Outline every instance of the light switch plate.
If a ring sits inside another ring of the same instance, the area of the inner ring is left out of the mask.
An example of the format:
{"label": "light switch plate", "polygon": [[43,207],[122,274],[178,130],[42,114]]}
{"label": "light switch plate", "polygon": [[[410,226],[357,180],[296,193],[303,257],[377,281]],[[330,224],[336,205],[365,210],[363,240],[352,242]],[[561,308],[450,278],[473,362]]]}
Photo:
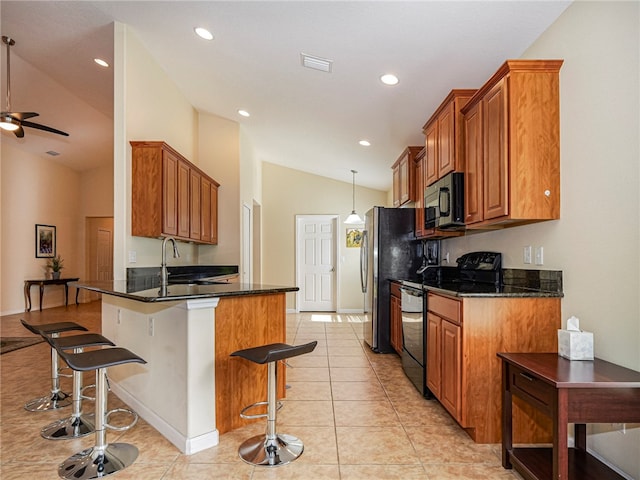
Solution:
{"label": "light switch plate", "polygon": [[128,254],[128,259],[129,263],[136,263],[137,259],[136,251],[129,251]]}
{"label": "light switch plate", "polygon": [[529,245],[524,247],[523,252],[523,263],[526,264],[531,264],[532,262],[532,246]]}
{"label": "light switch plate", "polygon": [[535,248],[535,264],[538,265],[543,265],[544,263],[543,252],[543,248],[544,247],[540,246]]}

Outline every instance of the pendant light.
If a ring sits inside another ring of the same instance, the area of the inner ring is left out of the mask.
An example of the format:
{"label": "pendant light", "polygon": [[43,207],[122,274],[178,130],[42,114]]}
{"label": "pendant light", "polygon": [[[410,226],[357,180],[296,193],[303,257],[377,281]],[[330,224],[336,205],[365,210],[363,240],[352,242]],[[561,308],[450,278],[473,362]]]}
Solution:
{"label": "pendant light", "polygon": [[353,185],[352,189],[353,195],[353,208],[351,213],[344,222],[344,224],[363,224],[364,222],[356,212],[355,207],[355,175],[358,171],[351,170],[353,177]]}

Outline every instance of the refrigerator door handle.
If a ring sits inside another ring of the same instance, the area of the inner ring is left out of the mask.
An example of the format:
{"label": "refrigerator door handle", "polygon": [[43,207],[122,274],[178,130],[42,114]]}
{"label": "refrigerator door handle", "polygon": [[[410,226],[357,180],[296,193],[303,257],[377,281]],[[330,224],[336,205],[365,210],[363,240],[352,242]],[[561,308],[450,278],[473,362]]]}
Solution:
{"label": "refrigerator door handle", "polygon": [[363,230],[362,244],[360,254],[360,276],[362,292],[365,293],[367,292],[368,268],[368,234],[367,230]]}

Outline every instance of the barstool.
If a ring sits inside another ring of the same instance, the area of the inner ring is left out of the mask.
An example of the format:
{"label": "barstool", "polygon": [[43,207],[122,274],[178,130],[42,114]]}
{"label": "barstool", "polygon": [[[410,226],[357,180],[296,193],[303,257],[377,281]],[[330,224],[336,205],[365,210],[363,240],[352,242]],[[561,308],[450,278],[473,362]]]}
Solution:
{"label": "barstool", "polygon": [[[138,456],[138,448],[126,443],[106,443],[106,427],[121,431],[131,428],[137,420],[137,414],[129,410],[121,409],[106,411],[107,404],[106,371],[108,367],[129,363],[146,363],[146,361],[125,348],[115,347],[79,353],[70,353],[60,349],[56,350],[72,370],[84,371],[96,370],[95,419],[95,446],[72,455],[58,466],[58,473],[61,478],[72,480],[84,480],[104,477],[124,469],[132,464]],[[117,411],[126,411],[134,415],[134,421],[128,426],[117,428],[108,424],[108,418],[110,414]]]}
{"label": "barstool", "polygon": [[[55,348],[51,347],[51,375],[52,385],[50,394],[45,396],[36,398],[31,400],[24,405],[25,409],[32,412],[56,409],[68,406],[72,403],[68,398],[69,394],[60,390],[58,355]],[[74,322],[60,322],[38,325],[33,325],[28,323],[21,319],[22,325],[34,334],[45,337],[58,338],[60,333],[72,331],[88,331],[88,329]]]}
{"label": "barstool", "polygon": [[[94,414],[85,415],[82,411],[82,402],[83,398],[90,398],[83,395],[82,378],[82,372],[73,369],[72,413],[70,417],[64,418],[56,421],[42,428],[41,432],[41,436],[47,439],[55,440],[77,438],[82,437],[94,432]],[[115,344],[103,336],[95,333],[84,334],[54,338],[42,336],[49,342],[51,346],[57,350],[73,350],[73,353],[82,353],[86,347],[111,346],[115,346]]]}
{"label": "barstool", "polygon": [[[306,344],[294,346],[282,343],[277,343],[235,351],[230,355],[241,357],[258,364],[268,364],[267,393],[267,401],[258,402],[243,408],[240,414],[241,418],[267,418],[266,434],[254,436],[242,443],[239,449],[239,456],[246,462],[253,465],[266,466],[278,466],[287,464],[298,458],[302,454],[304,447],[302,441],[293,436],[276,432],[276,413],[279,407],[276,397],[277,383],[277,362],[283,360],[311,352],[316,348],[317,340]],[[259,405],[267,405],[267,414],[250,415],[244,414],[248,410]]]}

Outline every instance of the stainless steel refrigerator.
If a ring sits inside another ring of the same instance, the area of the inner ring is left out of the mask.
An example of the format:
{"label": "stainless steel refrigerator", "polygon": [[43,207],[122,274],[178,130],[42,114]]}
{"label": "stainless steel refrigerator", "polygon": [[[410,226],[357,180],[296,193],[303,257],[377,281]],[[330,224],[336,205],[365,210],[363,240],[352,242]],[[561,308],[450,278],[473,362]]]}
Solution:
{"label": "stainless steel refrigerator", "polygon": [[366,213],[360,256],[361,278],[362,291],[365,295],[365,303],[364,339],[374,352],[387,353],[392,351],[390,340],[390,280],[411,280],[417,277],[416,272],[422,264],[422,243],[415,238],[415,208],[392,208],[374,207]]}

